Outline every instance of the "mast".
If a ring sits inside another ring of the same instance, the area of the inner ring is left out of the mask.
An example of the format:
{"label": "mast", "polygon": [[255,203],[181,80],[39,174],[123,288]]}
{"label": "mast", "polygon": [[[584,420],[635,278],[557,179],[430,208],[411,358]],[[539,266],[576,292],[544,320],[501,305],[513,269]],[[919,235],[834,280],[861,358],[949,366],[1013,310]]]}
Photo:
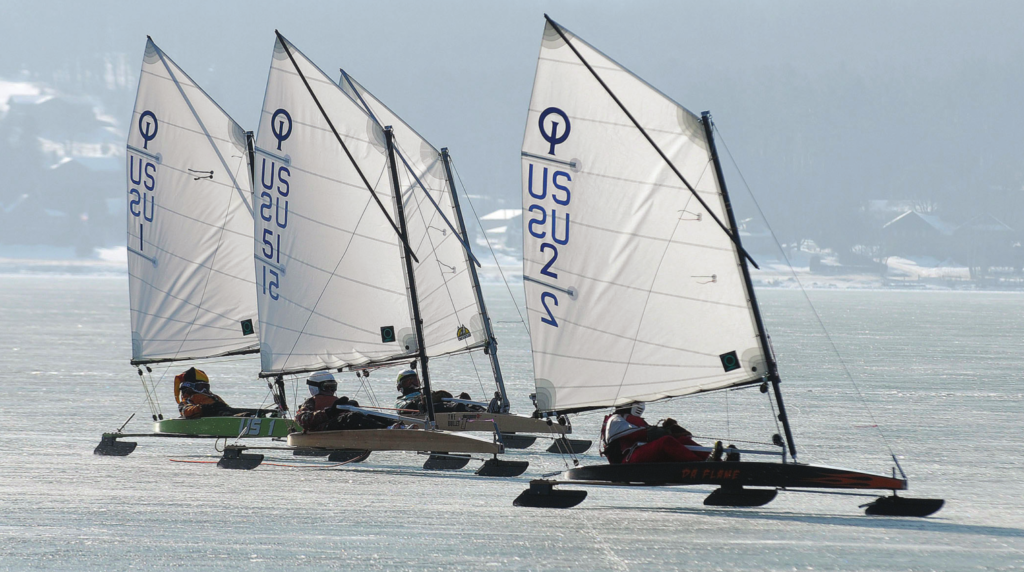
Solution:
{"label": "mast", "polygon": [[[779,410],[778,418],[782,422],[788,446],[793,459],[796,459],[797,453],[781,393],[780,384],[781,380],[778,371],[777,364],[772,353],[752,284],[745,256],[740,256],[740,264],[745,286],[750,302],[755,321],[759,339],[768,370],[765,377],[772,385]],[[732,235],[736,245],[743,252],[741,245],[740,236],[731,205],[713,135],[713,126],[710,112],[705,110],[702,114],[702,121],[709,146],[710,155],[714,164],[716,177],[721,191],[724,204],[729,223],[733,231]]]}
{"label": "mast", "polygon": [[[469,260],[469,256],[467,254],[467,265],[470,271],[474,292],[482,314],[483,322],[488,341],[485,349],[490,361],[495,382],[501,398],[501,413],[507,413],[510,407],[497,356],[497,343],[493,333],[489,316],[486,309],[476,268]],[[442,148],[441,153],[452,201],[457,217],[460,232],[468,246],[468,237],[453,178],[450,165],[450,156],[447,148]]]}
{"label": "mast", "polygon": [[251,131],[245,131],[246,138],[247,154],[247,158],[249,166],[249,172],[251,185],[251,189],[255,189],[255,152],[254,133]]}
{"label": "mast", "polygon": [[422,328],[423,322],[421,318],[413,264],[413,255],[407,239],[407,231],[402,194],[395,161],[394,134],[391,126],[385,126],[385,130],[388,158],[388,162],[396,208],[396,212],[405,255],[403,256],[412,309],[414,327],[417,343],[418,356],[421,365],[422,373],[423,390],[426,404],[427,420],[432,426],[435,422],[435,414],[429,380],[428,365],[428,360]]}

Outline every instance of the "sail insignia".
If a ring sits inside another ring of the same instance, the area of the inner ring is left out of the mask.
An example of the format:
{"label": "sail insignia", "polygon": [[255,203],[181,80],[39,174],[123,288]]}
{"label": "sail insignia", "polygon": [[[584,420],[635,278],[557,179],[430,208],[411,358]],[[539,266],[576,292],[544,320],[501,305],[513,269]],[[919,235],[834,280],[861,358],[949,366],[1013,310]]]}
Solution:
{"label": "sail insignia", "polygon": [[735,351],[731,351],[719,356],[721,360],[724,371],[729,372],[741,368],[739,361]]}

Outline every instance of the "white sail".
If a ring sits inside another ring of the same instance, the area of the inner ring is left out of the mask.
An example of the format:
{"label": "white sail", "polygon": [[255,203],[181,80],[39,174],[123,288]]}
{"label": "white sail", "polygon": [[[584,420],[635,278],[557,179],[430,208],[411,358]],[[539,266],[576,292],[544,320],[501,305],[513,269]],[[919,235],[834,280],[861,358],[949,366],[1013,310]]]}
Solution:
{"label": "white sail", "polygon": [[[733,386],[760,378],[766,371],[752,308],[747,297],[737,249],[730,238],[705,210],[548,22],[543,38],[523,145],[524,276],[530,320],[539,410],[572,410],[671,397]],[[564,33],[720,219],[729,225],[701,119],[570,33]]]}
{"label": "white sail", "polygon": [[[386,361],[417,351],[401,254],[401,240],[387,218],[397,222],[387,166],[384,131],[346,93],[292,45],[288,44],[294,65],[279,39],[275,45],[256,143],[255,252],[257,293],[260,319],[261,362],[263,374],[294,373]],[[357,164],[380,200],[378,204],[341,146],[296,69],[296,63]]]}
{"label": "white sail", "polygon": [[147,43],[127,146],[128,256],[133,362],[167,361],[215,356],[257,349],[258,330],[253,268],[249,257],[253,238],[251,188],[245,132],[165,54],[150,39]]}
{"label": "white sail", "polygon": [[344,71],[339,85],[355,100],[363,104],[380,125],[393,127],[397,156],[396,165],[401,184],[404,209],[410,243],[418,260],[413,264],[425,345],[428,356],[444,355],[486,345],[487,341],[482,312],[478,304],[469,265],[473,263],[467,253],[468,240],[458,233],[458,221],[440,152]]}

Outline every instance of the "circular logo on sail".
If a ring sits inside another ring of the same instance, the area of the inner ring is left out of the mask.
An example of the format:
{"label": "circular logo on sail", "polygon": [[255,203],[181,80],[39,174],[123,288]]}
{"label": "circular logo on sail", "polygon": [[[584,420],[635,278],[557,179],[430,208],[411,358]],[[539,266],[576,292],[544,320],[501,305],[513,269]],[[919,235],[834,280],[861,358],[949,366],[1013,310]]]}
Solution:
{"label": "circular logo on sail", "polygon": [[272,116],[271,125],[272,133],[278,142],[277,146],[277,150],[281,150],[281,143],[290,136],[292,129],[292,120],[289,113],[283,109],[277,109]]}
{"label": "circular logo on sail", "polygon": [[719,355],[724,371],[729,372],[741,368],[736,351],[731,351],[724,354]]}
{"label": "circular logo on sail", "polygon": [[148,143],[155,138],[158,130],[158,122],[156,116],[152,111],[146,110],[140,116],[138,125],[140,134],[144,141],[143,149],[148,149]]}
{"label": "circular logo on sail", "polygon": [[[571,125],[569,119],[564,111],[556,107],[549,107],[542,112],[539,119],[539,127],[542,138],[550,144],[549,154],[555,155],[555,146],[566,141],[569,135],[571,129]],[[559,131],[560,122],[554,120],[550,122],[550,132],[546,131],[545,126],[546,119],[553,113],[562,119],[562,125],[564,125],[564,129],[560,134]]]}

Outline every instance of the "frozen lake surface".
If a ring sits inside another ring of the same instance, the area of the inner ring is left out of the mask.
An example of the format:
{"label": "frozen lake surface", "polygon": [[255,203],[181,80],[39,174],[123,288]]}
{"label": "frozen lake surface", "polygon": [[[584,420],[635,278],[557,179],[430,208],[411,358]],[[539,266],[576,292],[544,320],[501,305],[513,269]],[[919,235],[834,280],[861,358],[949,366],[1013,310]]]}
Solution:
{"label": "frozen lake surface", "polygon": [[[1024,564],[1024,294],[933,292],[810,292],[812,299],[858,385],[851,384],[799,291],[762,290],[758,293],[784,378],[783,388],[801,460],[888,474],[892,464],[877,424],[910,477],[910,496],[946,498],[946,508],[928,519],[867,518],[857,506],[868,498],[785,492],[759,509],[705,509],[701,501],[712,489],[593,488],[583,505],[566,511],[514,508],[511,503],[531,478],[566,468],[561,457],[543,453],[545,442],[507,456],[532,463],[525,475],[511,480],[473,476],[477,463],[452,473],[422,472],[423,457],[409,453],[375,453],[362,464],[333,467],[275,452],[254,471],[219,471],[211,442],[140,438],[137,451],[124,459],[91,454],[103,431],[114,430],[136,412],[126,431],[149,432],[149,409],[134,369],[128,365],[130,350],[126,277],[0,276],[2,367],[0,371],[0,510],[0,569],[120,569],[147,568],[422,570],[548,569],[557,570],[1020,570]],[[776,428],[765,396],[749,388],[650,405],[647,418],[673,417],[703,439],[769,441]],[[485,293],[496,325],[501,360],[516,412],[529,413],[532,369],[526,333],[504,286],[487,286]],[[237,359],[204,365],[216,391],[234,406],[256,406],[270,399],[263,383],[256,380],[257,359]],[[486,359],[461,357],[430,362],[435,386],[481,395],[493,391]],[[176,416],[170,385],[182,365],[153,367],[164,416]],[[383,405],[393,401],[393,372],[386,370],[371,375],[372,391]],[[574,436],[595,439],[603,411],[575,417]],[[345,374],[339,392],[373,401],[352,375]],[[601,462],[595,447],[579,458],[584,465]]]}

